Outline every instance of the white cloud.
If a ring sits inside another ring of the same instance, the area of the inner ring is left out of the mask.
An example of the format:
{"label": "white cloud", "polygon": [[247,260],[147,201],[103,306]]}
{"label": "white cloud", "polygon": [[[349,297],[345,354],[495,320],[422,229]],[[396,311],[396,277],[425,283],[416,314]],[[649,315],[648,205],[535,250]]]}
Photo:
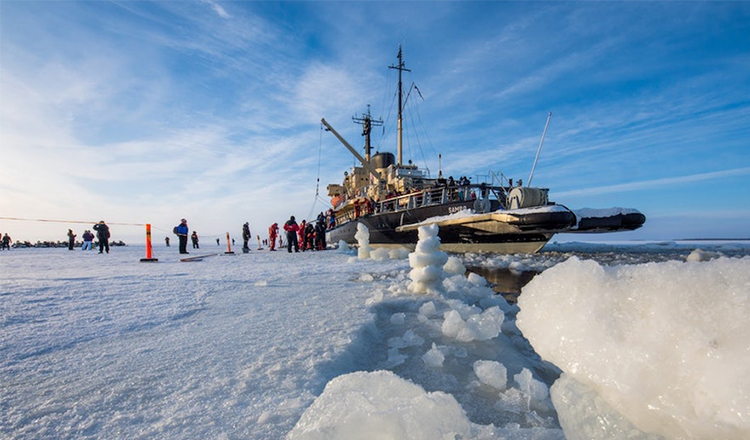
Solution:
{"label": "white cloud", "polygon": [[215,1],[211,0],[202,0],[206,3],[211,6],[211,8],[215,11],[217,15],[224,19],[228,19],[231,18],[231,15],[227,13],[225,9]]}

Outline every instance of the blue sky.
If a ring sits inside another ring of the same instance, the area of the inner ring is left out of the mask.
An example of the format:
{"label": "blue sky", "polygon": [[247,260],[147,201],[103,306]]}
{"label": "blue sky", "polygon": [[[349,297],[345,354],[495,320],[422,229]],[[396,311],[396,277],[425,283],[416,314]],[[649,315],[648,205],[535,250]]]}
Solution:
{"label": "blue sky", "polygon": [[[362,145],[361,128],[350,119],[371,105],[373,115],[386,121],[385,130],[375,130],[373,142],[380,151],[395,151],[393,102],[397,50],[402,45],[407,69],[405,84],[416,83],[422,95],[411,95],[405,123],[410,130],[404,155],[437,176],[439,153],[446,175],[479,177],[490,170],[527,181],[548,112],[553,114],[533,183],[550,189],[551,199],[572,208],[634,207],[648,215],[643,229],[618,236],[624,239],[670,239],[704,237],[750,237],[750,2],[382,2],[116,1],[5,1],[0,2],[0,192],[0,217],[122,223],[112,227],[114,240],[143,241],[143,228],[126,224],[153,223],[155,239],[161,241],[184,216],[206,241],[229,232],[236,237],[247,220],[254,235],[294,214],[300,220],[325,209],[326,184],[340,182],[353,157],[318,123],[323,116],[353,145]],[[88,224],[0,220],[0,230],[17,239],[63,239],[68,227],[80,233]]]}

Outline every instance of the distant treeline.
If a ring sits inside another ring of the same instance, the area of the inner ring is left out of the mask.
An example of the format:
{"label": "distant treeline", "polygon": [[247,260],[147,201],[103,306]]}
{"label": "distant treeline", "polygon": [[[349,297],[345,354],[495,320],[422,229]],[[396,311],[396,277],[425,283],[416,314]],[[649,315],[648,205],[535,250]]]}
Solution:
{"label": "distant treeline", "polygon": [[[67,241],[37,241],[36,243],[32,243],[28,241],[23,241],[21,242],[15,242],[11,245],[14,248],[67,248],[69,244]],[[110,246],[127,246],[127,244],[122,241],[113,241],[109,242]],[[78,248],[82,247],[83,242],[76,241],[74,247]],[[98,247],[98,241],[93,241],[94,247]]]}

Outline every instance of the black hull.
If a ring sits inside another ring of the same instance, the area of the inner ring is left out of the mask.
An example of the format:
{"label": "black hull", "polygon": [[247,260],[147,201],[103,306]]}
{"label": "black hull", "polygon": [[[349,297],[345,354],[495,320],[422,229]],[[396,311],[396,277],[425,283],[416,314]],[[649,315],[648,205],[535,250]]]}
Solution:
{"label": "black hull", "polygon": [[607,217],[595,217],[583,218],[579,221],[578,228],[569,232],[590,233],[611,232],[636,230],[644,225],[646,218],[641,212],[636,213],[619,214]]}
{"label": "black hull", "polygon": [[[454,252],[491,252],[514,253],[532,253],[541,249],[555,233],[568,229],[575,224],[575,215],[566,209],[548,212],[531,212],[518,215],[515,221],[502,224],[499,228],[495,224],[492,231],[485,228],[468,227],[464,225],[455,225],[441,226],[439,232],[442,249]],[[417,224],[429,218],[445,216],[474,206],[474,201],[459,201],[438,205],[427,206],[403,211],[380,213],[361,217],[354,221],[350,221],[328,231],[326,235],[329,244],[335,244],[342,240],[349,244],[356,244],[357,222],[363,223],[369,229],[370,243],[373,247],[405,247],[412,250],[418,240],[418,233],[416,229],[399,232],[395,229],[400,226]],[[491,212],[499,209],[499,202],[492,200]]]}

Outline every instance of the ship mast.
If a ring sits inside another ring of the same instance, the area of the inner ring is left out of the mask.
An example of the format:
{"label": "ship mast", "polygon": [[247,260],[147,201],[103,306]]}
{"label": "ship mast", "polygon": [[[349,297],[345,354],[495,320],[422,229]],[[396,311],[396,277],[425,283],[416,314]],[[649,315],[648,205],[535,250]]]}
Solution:
{"label": "ship mast", "polygon": [[373,120],[371,116],[369,103],[367,107],[367,112],[360,117],[356,116],[356,115],[351,118],[356,123],[363,125],[363,130],[362,134],[365,138],[365,159],[368,163],[370,161],[370,157],[371,147],[370,137],[372,126],[383,126],[383,120]]}
{"label": "ship mast", "polygon": [[388,67],[399,71],[398,76],[398,110],[397,133],[397,165],[402,166],[402,152],[403,134],[402,113],[403,101],[402,74],[403,71],[411,71],[405,67],[402,56],[402,50],[400,45],[397,57],[399,63]]}

